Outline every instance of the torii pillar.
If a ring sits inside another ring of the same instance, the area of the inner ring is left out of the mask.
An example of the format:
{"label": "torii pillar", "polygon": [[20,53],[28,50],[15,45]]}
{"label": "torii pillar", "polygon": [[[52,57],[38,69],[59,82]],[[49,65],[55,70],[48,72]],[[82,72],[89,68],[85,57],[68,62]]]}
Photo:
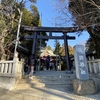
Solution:
{"label": "torii pillar", "polygon": [[68,50],[69,52],[68,47],[68,43],[66,33],[62,33],[64,34],[64,41],[65,49],[66,61],[67,68],[66,73],[71,74],[69,73],[73,73],[71,69],[71,66],[69,58],[69,54]]}
{"label": "torii pillar", "polygon": [[34,32],[33,42],[32,49],[32,54],[34,54],[35,56],[36,46],[37,36],[37,32]]}

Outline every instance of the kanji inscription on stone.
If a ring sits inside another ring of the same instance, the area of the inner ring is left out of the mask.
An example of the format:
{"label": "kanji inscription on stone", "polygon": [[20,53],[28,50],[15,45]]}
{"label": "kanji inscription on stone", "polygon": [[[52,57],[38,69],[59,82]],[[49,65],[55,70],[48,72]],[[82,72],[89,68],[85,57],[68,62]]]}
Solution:
{"label": "kanji inscription on stone", "polygon": [[88,80],[89,78],[88,70],[87,65],[86,56],[85,52],[84,47],[83,45],[75,45],[74,48],[74,54],[75,62],[76,74],[76,78],[82,80]]}

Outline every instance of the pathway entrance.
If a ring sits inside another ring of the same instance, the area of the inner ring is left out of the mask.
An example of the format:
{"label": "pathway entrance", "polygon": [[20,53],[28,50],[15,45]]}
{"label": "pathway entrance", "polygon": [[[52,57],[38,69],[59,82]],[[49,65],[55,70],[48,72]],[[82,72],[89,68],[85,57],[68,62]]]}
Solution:
{"label": "pathway entrance", "polygon": [[[75,31],[77,31],[77,27],[39,27],[25,26],[23,24],[22,28],[23,26],[24,31],[32,32],[35,33],[30,36],[27,36],[24,38],[28,39],[32,39],[33,41],[32,54],[35,54],[36,49],[36,45],[37,39],[63,39],[64,41],[65,49],[66,59],[66,63],[67,71],[65,72],[70,73],[72,73],[70,63],[68,49],[68,41],[66,40],[71,39],[75,39],[75,37],[73,36],[68,36],[67,33],[77,32]],[[47,36],[42,36],[38,34],[40,32],[49,32],[49,35]],[[62,36],[52,36],[52,34],[53,32],[58,33],[62,33]]]}
{"label": "pathway entrance", "polygon": [[23,76],[23,78],[19,80],[18,84],[16,85],[15,89],[12,90],[8,93],[10,94],[3,94],[2,89],[0,93],[0,100],[5,100],[9,98],[9,100],[100,100],[100,91],[98,94],[90,95],[79,96],[74,93],[72,85],[72,79],[75,78],[75,74],[66,74],[64,70],[64,72],[62,71],[38,71],[38,73],[37,71],[35,75],[34,73],[33,80],[29,80],[31,79],[27,78],[27,76]]}

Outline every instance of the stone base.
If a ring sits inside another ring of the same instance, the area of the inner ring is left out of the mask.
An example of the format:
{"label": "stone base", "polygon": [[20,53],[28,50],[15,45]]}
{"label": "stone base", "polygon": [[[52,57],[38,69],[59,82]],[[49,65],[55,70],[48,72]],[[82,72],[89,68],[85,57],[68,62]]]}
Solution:
{"label": "stone base", "polygon": [[73,74],[73,71],[71,70],[66,70],[66,74]]}
{"label": "stone base", "polygon": [[73,84],[74,92],[78,95],[86,95],[90,94],[88,95],[93,94],[97,92],[97,83],[96,85],[95,81],[91,80],[83,80],[73,79]]}

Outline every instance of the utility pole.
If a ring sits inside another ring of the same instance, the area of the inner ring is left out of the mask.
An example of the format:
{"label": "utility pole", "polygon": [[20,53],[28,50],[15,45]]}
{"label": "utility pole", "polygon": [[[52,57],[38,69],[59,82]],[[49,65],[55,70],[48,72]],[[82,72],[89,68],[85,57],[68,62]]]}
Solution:
{"label": "utility pole", "polygon": [[[41,64],[41,59],[40,55],[39,55],[39,61],[38,72],[40,70]],[[40,54],[42,54],[41,53],[41,38],[40,41],[40,50],[39,54]],[[40,35],[41,37],[41,33],[40,31]]]}
{"label": "utility pole", "polygon": [[15,48],[14,53],[14,57],[18,55],[16,55],[17,51],[17,48],[19,40],[19,36],[20,26],[22,18],[22,12],[19,11],[20,15],[20,18],[18,24],[17,35],[15,43]]}
{"label": "utility pole", "polygon": [[[58,59],[57,54],[58,56],[58,49],[56,52],[56,70],[58,70]],[[55,40],[56,44],[56,49],[57,47],[58,39],[57,41],[57,39]],[[55,20],[55,28],[56,26],[56,18]],[[55,34],[56,36],[56,33]]]}
{"label": "utility pole", "polygon": [[[41,57],[39,57],[39,61],[38,72],[40,70],[41,64]],[[41,45],[41,38],[40,40],[40,52],[39,52],[41,55],[41,48],[42,50]],[[41,26],[42,24],[42,12],[41,14]],[[42,35],[40,31],[40,37]],[[40,55],[39,54],[39,56],[40,56]]]}

